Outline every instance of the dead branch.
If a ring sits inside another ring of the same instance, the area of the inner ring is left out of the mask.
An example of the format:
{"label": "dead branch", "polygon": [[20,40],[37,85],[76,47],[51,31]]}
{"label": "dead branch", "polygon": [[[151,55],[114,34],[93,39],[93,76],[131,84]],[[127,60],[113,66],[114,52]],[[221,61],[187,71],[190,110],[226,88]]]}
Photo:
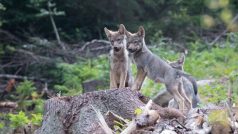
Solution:
{"label": "dead branch", "polygon": [[8,101],[6,102],[0,102],[0,108],[14,108],[14,109],[18,107],[18,104],[16,102],[12,102]]}
{"label": "dead branch", "polygon": [[12,90],[15,86],[16,82],[15,79],[12,79],[8,80],[8,81],[4,91],[8,92],[8,93],[12,91]]}
{"label": "dead branch", "polygon": [[42,56],[34,54],[35,53],[22,49],[17,49],[16,51],[20,53],[22,53],[32,57],[35,61],[39,62],[42,61],[53,62],[53,60],[47,57]]}
{"label": "dead branch", "polygon": [[110,121],[116,121],[124,123],[129,123],[129,122],[125,120],[125,119],[114,113],[112,111],[108,111],[106,114],[106,115]]}
{"label": "dead branch", "polygon": [[7,74],[0,74],[0,78],[15,79],[25,80],[25,79],[37,81],[44,82],[46,82],[50,80],[40,78],[30,77],[17,75]]}
{"label": "dead branch", "polygon": [[98,119],[99,119],[99,124],[102,128],[106,134],[113,134],[113,130],[112,132],[111,127],[110,129],[106,122],[103,116],[100,111],[95,108],[92,106],[92,107],[94,110],[96,114]]}
{"label": "dead branch", "polygon": [[236,15],[228,25],[226,29],[219,35],[210,43],[211,46],[215,44],[222,36],[228,32],[230,25],[234,23],[238,18],[238,14],[236,14]]}
{"label": "dead branch", "polygon": [[129,124],[127,128],[122,131],[121,134],[129,134],[136,130],[136,124],[135,120],[132,120]]}
{"label": "dead branch", "polygon": [[13,44],[20,44],[22,41],[17,37],[9,32],[2,29],[0,29],[0,38],[1,36],[0,40],[1,42],[5,42],[9,43],[9,42]]}
{"label": "dead branch", "polygon": [[234,113],[231,108],[231,105],[227,104],[230,102],[226,102],[226,106],[228,113],[229,116],[231,120],[231,124],[234,130],[234,133],[238,133],[238,131],[236,127],[235,126],[235,122]]}
{"label": "dead branch", "polygon": [[96,57],[103,54],[108,54],[109,51],[111,47],[110,48],[110,43],[108,41],[102,40],[93,40],[89,42],[86,42],[78,51],[77,49],[78,53],[76,53],[80,55],[78,56],[90,58],[91,57]]}

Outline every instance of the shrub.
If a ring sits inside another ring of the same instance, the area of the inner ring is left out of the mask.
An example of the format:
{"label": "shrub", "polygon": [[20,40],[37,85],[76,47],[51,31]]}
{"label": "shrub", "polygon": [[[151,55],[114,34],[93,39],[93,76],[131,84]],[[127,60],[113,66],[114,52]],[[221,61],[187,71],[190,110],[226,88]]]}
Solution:
{"label": "shrub", "polygon": [[214,83],[211,85],[207,85],[201,88],[199,88],[199,93],[201,94],[201,98],[202,98],[204,102],[208,102],[217,103],[221,102],[221,101],[226,99],[227,97],[227,91],[224,85],[222,85],[218,83]]}
{"label": "shrub", "polygon": [[66,63],[62,63],[58,64],[58,68],[62,74],[62,84],[58,84],[53,87],[58,91],[62,93],[66,93],[69,95],[74,95],[77,93],[82,93],[82,89],[83,90],[81,85],[83,81],[90,79],[102,79],[108,82],[109,82],[109,69],[108,60],[106,56],[100,56],[99,58],[95,59],[90,59],[86,61],[79,61],[78,63],[70,64]]}
{"label": "shrub", "polygon": [[10,113],[8,115],[10,122],[10,127],[14,128],[23,127],[23,126],[28,124],[31,123],[33,125],[40,126],[42,121],[42,114],[39,113],[35,114],[31,114],[31,116],[29,117],[22,111],[21,110],[18,114],[14,114]]}
{"label": "shrub", "polygon": [[35,86],[34,88],[34,83],[30,81],[26,80],[23,82],[22,82],[17,86],[16,91],[19,95],[20,95],[21,99],[27,98],[31,96],[32,92],[36,90]]}
{"label": "shrub", "polygon": [[26,116],[24,112],[21,111],[17,114],[12,114],[10,113],[8,114],[10,122],[11,122],[10,127],[14,128],[21,127],[29,123],[30,121],[28,117]]}

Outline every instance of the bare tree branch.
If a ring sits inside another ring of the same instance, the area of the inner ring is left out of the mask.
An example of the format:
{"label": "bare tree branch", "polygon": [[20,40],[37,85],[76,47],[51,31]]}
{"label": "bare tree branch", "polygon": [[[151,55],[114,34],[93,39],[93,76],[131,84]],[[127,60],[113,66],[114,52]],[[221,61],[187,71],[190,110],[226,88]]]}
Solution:
{"label": "bare tree branch", "polygon": [[235,22],[238,18],[238,14],[236,14],[236,15],[232,20],[224,31],[213,40],[210,44],[211,46],[215,44],[222,36],[228,32],[229,26]]}
{"label": "bare tree branch", "polygon": [[19,79],[24,80],[25,79],[38,81],[45,82],[50,80],[40,78],[30,77],[17,75],[7,74],[0,74],[0,78],[7,78],[11,79],[9,78],[14,79]]}

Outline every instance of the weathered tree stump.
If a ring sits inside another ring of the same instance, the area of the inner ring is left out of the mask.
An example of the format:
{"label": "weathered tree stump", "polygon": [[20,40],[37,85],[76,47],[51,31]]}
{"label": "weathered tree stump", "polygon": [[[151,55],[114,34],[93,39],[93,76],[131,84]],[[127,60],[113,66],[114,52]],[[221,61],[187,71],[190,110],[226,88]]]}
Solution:
{"label": "weathered tree stump", "polygon": [[78,96],[70,97],[58,97],[49,99],[45,104],[43,122],[41,127],[34,133],[37,134],[91,134],[93,133],[100,134],[105,132],[102,129],[99,125],[98,120],[92,106],[99,110],[104,116],[107,111],[111,111],[116,114],[126,119],[131,119],[134,115],[134,110],[139,107],[144,106],[144,103],[140,100],[139,93],[126,88],[124,89],[116,89],[101,91],[91,92],[83,94]]}
{"label": "weathered tree stump", "polygon": [[[113,124],[107,119],[111,117],[106,116],[106,114],[109,111],[115,114],[124,119],[131,119],[135,117],[135,109],[143,107],[146,105],[142,103],[147,101],[146,97],[142,96],[138,91],[133,91],[128,88],[124,88],[122,89],[115,89],[99,91],[85,93],[81,95],[77,96],[69,97],[58,97],[52,98],[46,101],[44,108],[44,114],[42,126],[34,133],[37,134],[104,134],[104,131],[99,124],[100,122],[96,114],[95,109],[97,109],[104,117],[108,121],[107,124]],[[184,117],[180,111],[172,108],[164,108],[153,103],[151,109],[156,110],[160,117],[164,119],[170,119]]]}
{"label": "weathered tree stump", "polygon": [[83,93],[95,91],[97,91],[97,89],[104,87],[109,87],[109,86],[106,81],[93,79],[91,80],[87,80],[82,83],[83,91]]}

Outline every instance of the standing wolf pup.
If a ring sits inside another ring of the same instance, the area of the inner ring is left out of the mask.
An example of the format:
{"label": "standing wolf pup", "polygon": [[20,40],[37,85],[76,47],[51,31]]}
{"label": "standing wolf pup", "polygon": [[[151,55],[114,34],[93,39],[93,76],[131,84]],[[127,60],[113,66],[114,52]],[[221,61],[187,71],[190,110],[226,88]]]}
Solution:
{"label": "standing wolf pup", "polygon": [[[190,99],[192,103],[192,107],[194,108],[197,107],[197,106],[200,101],[199,97],[198,96],[198,91],[197,84],[195,78],[189,75],[185,75],[187,76],[182,76],[182,79],[184,90],[186,94]],[[184,71],[183,67],[185,60],[185,54],[183,53],[181,53],[180,57],[177,61],[169,62],[168,60],[169,65],[176,69]],[[168,107],[178,108],[178,105],[174,99],[173,99],[169,101],[169,103]]]}
{"label": "standing wolf pup", "polygon": [[192,107],[191,102],[187,96],[184,91],[181,76],[185,74],[184,73],[171,67],[170,65],[154,54],[147,48],[144,40],[145,36],[145,32],[144,28],[140,25],[138,32],[133,34],[127,31],[126,30],[127,40],[127,48],[129,52],[133,54],[133,58],[137,67],[137,73],[135,81],[133,85],[132,86],[132,90],[140,90],[141,87],[144,80],[146,76],[155,81],[156,82],[164,83],[168,91],[174,98],[178,103],[179,107],[180,110],[184,110],[184,106],[185,106],[189,109]]}
{"label": "standing wolf pup", "polygon": [[111,48],[109,56],[110,62],[110,89],[115,88],[131,87],[133,79],[132,76],[130,65],[131,64],[130,61],[126,47],[126,37],[125,32],[126,30],[123,24],[120,24],[118,31],[114,31],[108,30],[105,26],[104,30],[108,39],[109,40],[111,44]]}

